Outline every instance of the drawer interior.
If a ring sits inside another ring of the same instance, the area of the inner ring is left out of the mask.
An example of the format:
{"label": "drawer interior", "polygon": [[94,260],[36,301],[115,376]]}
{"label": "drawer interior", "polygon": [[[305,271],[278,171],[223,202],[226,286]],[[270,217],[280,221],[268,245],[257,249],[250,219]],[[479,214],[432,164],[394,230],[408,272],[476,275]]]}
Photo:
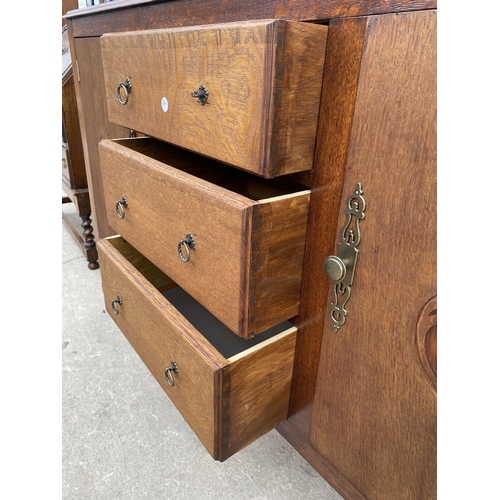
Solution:
{"label": "drawer interior", "polygon": [[284,176],[273,179],[265,179],[219,162],[172,145],[149,137],[141,138],[117,139],[115,142],[133,151],[189,174],[258,202],[281,196],[297,193],[310,189],[299,183],[294,175]]}
{"label": "drawer interior", "polygon": [[121,254],[163,295],[220,354],[230,362],[232,357],[236,356],[255,346],[268,340],[293,327],[292,323],[285,321],[273,327],[250,339],[246,340],[236,335],[220,321],[165,274],[135,249],[119,235],[108,239],[115,249]]}

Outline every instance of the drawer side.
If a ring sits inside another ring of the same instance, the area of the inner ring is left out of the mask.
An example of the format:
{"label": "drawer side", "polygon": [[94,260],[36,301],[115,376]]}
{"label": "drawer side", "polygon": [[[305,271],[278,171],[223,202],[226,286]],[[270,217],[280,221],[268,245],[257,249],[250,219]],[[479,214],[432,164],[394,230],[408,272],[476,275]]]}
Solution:
{"label": "drawer side", "polygon": [[271,105],[272,114],[268,137],[270,146],[264,149],[269,156],[264,175],[269,178],[312,169],[319,113],[328,27],[316,24],[289,22],[282,20],[275,22],[276,37],[274,73],[272,95],[273,101]]}
{"label": "drawer side", "polygon": [[284,332],[228,360],[229,364],[223,371],[222,450],[222,460],[226,459],[275,427],[287,418],[297,330],[295,326]]}
{"label": "drawer side", "polygon": [[299,311],[300,295],[310,192],[305,191],[268,200],[264,200],[252,208],[253,215],[252,226],[249,303],[249,337],[280,322],[295,317]]}

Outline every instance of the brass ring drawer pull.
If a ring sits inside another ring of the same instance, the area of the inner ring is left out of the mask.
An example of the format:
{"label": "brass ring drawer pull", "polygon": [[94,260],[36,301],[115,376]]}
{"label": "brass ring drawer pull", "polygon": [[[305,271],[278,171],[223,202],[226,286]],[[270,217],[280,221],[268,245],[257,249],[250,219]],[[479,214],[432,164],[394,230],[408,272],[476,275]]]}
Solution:
{"label": "brass ring drawer pull", "polygon": [[125,215],[125,209],[128,208],[128,203],[124,195],[122,198],[118,201],[116,203],[115,207],[117,215],[120,219],[124,219]]}
{"label": "brass ring drawer pull", "polygon": [[113,300],[111,302],[111,307],[115,315],[117,315],[119,314],[119,310],[118,305],[122,306],[122,299],[120,295],[116,295],[118,296]]}
{"label": "brass ring drawer pull", "polygon": [[[119,84],[117,88],[117,98],[119,102],[123,105],[127,104],[129,97],[130,92],[131,94],[131,83],[129,78],[128,78],[124,81],[126,82],[119,83]],[[122,91],[123,89],[124,96],[122,99]]]}
{"label": "brass ring drawer pull", "polygon": [[173,373],[177,374],[178,373],[178,369],[176,364],[175,361],[172,361],[170,366],[165,368],[164,370],[168,385],[171,387],[174,387],[174,380]]}
{"label": "brass ring drawer pull", "polygon": [[192,235],[191,234],[187,234],[184,240],[179,241],[178,246],[178,252],[180,257],[183,262],[188,262],[190,259],[190,248],[194,248],[195,242]]}

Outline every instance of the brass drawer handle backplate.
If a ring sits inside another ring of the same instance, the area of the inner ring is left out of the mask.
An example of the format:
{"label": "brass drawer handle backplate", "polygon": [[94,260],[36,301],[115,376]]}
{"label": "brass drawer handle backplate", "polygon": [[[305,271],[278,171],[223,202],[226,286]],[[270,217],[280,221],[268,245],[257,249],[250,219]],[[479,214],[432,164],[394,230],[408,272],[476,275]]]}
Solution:
{"label": "brass drawer handle backplate", "polygon": [[120,219],[124,219],[125,217],[125,209],[128,208],[128,203],[124,195],[120,200],[116,202],[115,207],[115,208],[117,215]]}
{"label": "brass drawer handle backplate", "polygon": [[168,385],[173,388],[175,383],[174,380],[173,373],[177,374],[179,370],[175,361],[171,361],[171,365],[170,366],[165,368],[164,370]]}
{"label": "brass drawer handle backplate", "polygon": [[[117,98],[119,102],[123,105],[126,105],[128,101],[132,86],[131,84],[130,77],[129,77],[123,82],[119,83],[118,87],[117,88]],[[123,91],[124,97],[122,97],[122,89]]]}
{"label": "brass drawer handle backplate", "polygon": [[187,234],[184,240],[179,241],[178,246],[178,253],[180,257],[183,262],[188,262],[190,259],[190,248],[193,248],[195,244],[195,239],[194,241],[193,237],[191,233]]}
{"label": "brass drawer handle backplate", "polygon": [[360,220],[365,218],[366,202],[363,196],[362,183],[358,183],[356,188],[352,194],[348,198],[344,212],[346,215],[346,221],[342,231],[342,238],[339,244],[338,251],[338,256],[328,256],[324,262],[324,268],[325,272],[332,282],[332,289],[334,300],[330,305],[330,313],[333,329],[336,333],[345,322],[347,313],[345,306],[350,297],[358,253],[357,247],[361,239],[360,226]]}
{"label": "brass drawer handle backplate", "polygon": [[199,99],[199,103],[203,105],[207,102],[209,94],[209,93],[203,84],[202,83],[197,91],[195,91],[191,92],[191,96]]}
{"label": "brass drawer handle backplate", "polygon": [[122,299],[120,295],[116,295],[118,296],[113,300],[111,302],[111,307],[113,311],[114,314],[117,315],[119,314],[119,310],[118,305],[122,306]]}

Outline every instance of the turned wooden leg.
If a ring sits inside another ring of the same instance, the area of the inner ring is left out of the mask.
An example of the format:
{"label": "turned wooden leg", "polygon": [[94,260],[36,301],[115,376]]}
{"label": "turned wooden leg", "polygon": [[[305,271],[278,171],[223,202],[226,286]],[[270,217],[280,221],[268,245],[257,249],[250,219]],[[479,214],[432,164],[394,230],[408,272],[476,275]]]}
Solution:
{"label": "turned wooden leg", "polygon": [[96,258],[98,258],[96,245],[94,240],[93,229],[91,222],[90,214],[86,215],[80,214],[80,217],[83,221],[81,225],[84,231],[83,232],[84,241],[83,246],[83,250],[88,262],[88,267],[93,270],[98,269],[99,265]]}
{"label": "turned wooden leg", "polygon": [[99,268],[98,259],[98,254],[94,238],[91,216],[91,208],[88,190],[78,190],[73,192],[73,199],[78,214],[82,221],[81,227],[83,228],[83,233],[79,238],[82,250],[88,262],[88,268],[94,270]]}

